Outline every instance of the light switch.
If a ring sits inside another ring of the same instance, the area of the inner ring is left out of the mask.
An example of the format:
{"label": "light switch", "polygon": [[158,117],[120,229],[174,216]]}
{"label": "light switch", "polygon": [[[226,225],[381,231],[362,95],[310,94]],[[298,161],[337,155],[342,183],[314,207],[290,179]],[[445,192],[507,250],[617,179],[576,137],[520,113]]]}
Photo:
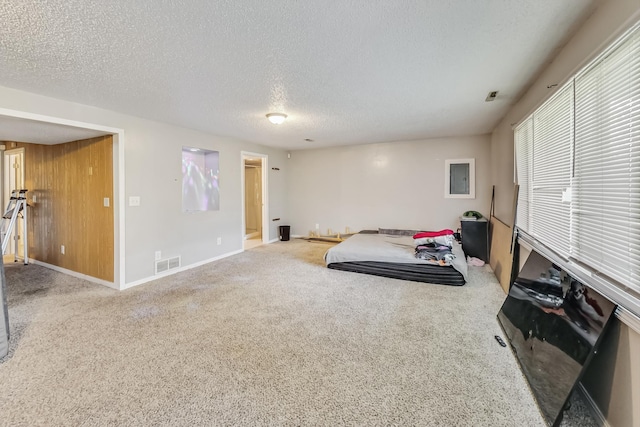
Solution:
{"label": "light switch", "polygon": [[130,196],[129,199],[129,206],[140,206],[140,197],[138,196]]}
{"label": "light switch", "polygon": [[110,205],[110,198],[107,197],[106,199],[105,197],[103,201],[104,207],[109,207]]}

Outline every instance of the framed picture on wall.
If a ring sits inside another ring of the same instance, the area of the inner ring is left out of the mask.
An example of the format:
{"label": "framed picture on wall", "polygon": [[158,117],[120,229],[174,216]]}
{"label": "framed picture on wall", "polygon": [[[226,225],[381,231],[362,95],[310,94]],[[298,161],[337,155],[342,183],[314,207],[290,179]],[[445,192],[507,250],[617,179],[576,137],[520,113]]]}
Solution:
{"label": "framed picture on wall", "polygon": [[220,209],[219,181],[219,152],[215,151],[191,147],[182,147],[182,208],[183,212],[211,211],[216,211]]}

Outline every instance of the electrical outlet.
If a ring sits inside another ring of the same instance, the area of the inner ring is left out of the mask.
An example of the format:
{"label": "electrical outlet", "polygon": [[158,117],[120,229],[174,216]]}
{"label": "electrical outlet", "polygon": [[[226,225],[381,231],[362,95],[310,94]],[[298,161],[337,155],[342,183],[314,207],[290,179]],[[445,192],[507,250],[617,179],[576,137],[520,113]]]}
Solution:
{"label": "electrical outlet", "polygon": [[222,239],[223,238],[219,237],[217,239],[217,245],[221,245],[222,243]]}
{"label": "electrical outlet", "polygon": [[35,203],[37,202],[37,196],[34,194],[32,197],[32,202]]}
{"label": "electrical outlet", "polygon": [[156,261],[161,260],[161,251],[155,251],[155,259]]}
{"label": "electrical outlet", "polygon": [[61,254],[65,254],[65,246],[63,245],[62,244],[60,248]]}
{"label": "electrical outlet", "polygon": [[130,196],[129,199],[129,206],[140,206],[141,201],[139,196]]}
{"label": "electrical outlet", "polygon": [[319,225],[317,222],[315,225],[316,230],[319,230]]}

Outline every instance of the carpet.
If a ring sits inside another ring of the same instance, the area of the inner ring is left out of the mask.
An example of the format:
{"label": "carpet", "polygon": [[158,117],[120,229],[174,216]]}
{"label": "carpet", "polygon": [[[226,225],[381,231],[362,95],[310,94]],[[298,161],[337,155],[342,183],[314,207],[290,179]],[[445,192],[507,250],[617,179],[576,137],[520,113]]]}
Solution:
{"label": "carpet", "polygon": [[[505,296],[489,267],[471,267],[467,286],[457,287],[426,284],[326,269],[322,257],[329,244],[294,240],[261,246],[234,256],[120,292],[37,266],[8,265],[6,269],[11,335],[9,354],[0,361],[0,424],[15,426],[52,425],[76,426],[129,425],[263,425],[320,426],[328,425],[469,426],[544,426],[543,421],[511,350],[499,346],[493,336],[502,333],[495,317]],[[583,412],[569,411],[563,425],[586,425]]]}

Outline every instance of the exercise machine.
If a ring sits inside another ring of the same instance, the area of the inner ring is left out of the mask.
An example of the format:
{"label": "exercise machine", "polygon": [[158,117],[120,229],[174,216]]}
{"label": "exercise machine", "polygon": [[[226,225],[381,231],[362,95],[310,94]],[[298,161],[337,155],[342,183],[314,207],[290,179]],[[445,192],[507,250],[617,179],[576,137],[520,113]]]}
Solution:
{"label": "exercise machine", "polygon": [[28,190],[24,189],[13,190],[7,207],[1,219],[0,228],[0,238],[2,246],[2,255],[5,254],[8,246],[9,238],[15,230],[14,241],[15,246],[14,255],[14,261],[18,262],[18,253],[20,234],[17,226],[18,218],[22,218],[22,223],[23,255],[23,261],[26,266],[28,263],[28,252],[27,207],[28,207],[26,195]]}

